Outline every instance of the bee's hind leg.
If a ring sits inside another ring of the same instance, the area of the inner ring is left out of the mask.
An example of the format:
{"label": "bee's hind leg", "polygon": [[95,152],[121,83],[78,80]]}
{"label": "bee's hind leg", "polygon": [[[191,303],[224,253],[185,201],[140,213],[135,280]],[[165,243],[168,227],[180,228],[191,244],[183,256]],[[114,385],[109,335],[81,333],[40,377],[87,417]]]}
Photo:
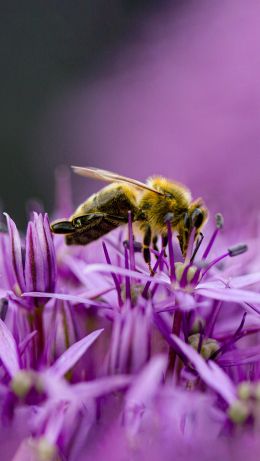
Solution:
{"label": "bee's hind leg", "polygon": [[150,248],[152,235],[151,228],[148,224],[145,228],[145,231],[143,241],[143,256],[145,261],[148,265],[149,269],[151,275],[154,275],[154,272],[151,266],[151,255]]}
{"label": "bee's hind leg", "polygon": [[[159,253],[159,249],[157,244],[158,240],[158,236],[156,235],[155,235],[152,240],[153,248],[157,253]],[[158,259],[158,255],[155,255],[156,259]]]}

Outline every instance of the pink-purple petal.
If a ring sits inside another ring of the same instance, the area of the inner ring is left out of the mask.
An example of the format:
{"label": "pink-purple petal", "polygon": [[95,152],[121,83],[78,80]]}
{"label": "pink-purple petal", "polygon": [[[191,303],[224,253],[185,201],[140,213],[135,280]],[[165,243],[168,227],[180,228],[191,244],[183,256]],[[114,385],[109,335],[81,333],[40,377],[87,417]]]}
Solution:
{"label": "pink-purple petal", "polygon": [[7,327],[4,322],[0,319],[0,358],[5,368],[11,377],[15,376],[15,374],[19,371],[20,367],[20,362],[17,349],[17,345],[11,332]]}
{"label": "pink-purple petal", "polygon": [[143,369],[136,378],[126,395],[126,409],[141,405],[146,405],[155,395],[157,391],[159,386],[163,379],[166,367],[167,362],[166,357],[162,355],[154,356],[150,361]]}
{"label": "pink-purple petal", "polygon": [[187,344],[175,335],[171,335],[172,339],[181,351],[191,363],[205,383],[213,389],[220,395],[221,395],[228,404],[230,404],[236,399],[236,395],[235,386],[227,375],[213,362],[206,362],[197,351],[194,350],[191,346]]}
{"label": "pink-purple petal", "polygon": [[93,332],[71,346],[61,355],[51,367],[50,370],[51,374],[54,374],[55,376],[60,378],[66,374],[78,361],[85,353],[89,347],[93,344],[103,331],[103,329],[101,329]]}
{"label": "pink-purple petal", "polygon": [[54,244],[52,235],[50,231],[50,225],[48,217],[48,216],[45,212],[44,217],[43,224],[45,237],[46,241],[46,250],[47,262],[46,260],[47,268],[47,282],[48,290],[53,291],[55,288],[57,276],[57,269],[56,256]]}
{"label": "pink-purple petal", "polygon": [[109,376],[91,381],[77,384],[73,385],[73,389],[77,396],[81,396],[81,400],[94,399],[107,395],[118,390],[128,388],[132,381],[132,377],[129,375],[118,375],[114,376]]}
{"label": "pink-purple petal", "polygon": [[247,346],[246,348],[242,349],[236,349],[229,351],[228,351],[221,356],[218,360],[218,364],[222,366],[223,367],[227,367],[243,365],[260,361],[260,349],[259,345],[255,346]]}
{"label": "pink-purple petal", "polygon": [[84,273],[87,274],[94,272],[107,273],[113,273],[118,274],[124,276],[134,277],[134,278],[142,280],[165,284],[168,285],[170,284],[170,280],[165,275],[165,274],[156,275],[153,277],[149,276],[149,274],[145,274],[145,273],[123,268],[111,265],[103,264],[90,264],[85,268]]}
{"label": "pink-purple petal", "polygon": [[10,279],[11,288],[14,289],[17,284],[22,293],[25,289],[25,282],[23,268],[22,253],[22,249],[20,237],[16,226],[14,222],[7,213],[4,213],[6,217],[9,236],[10,242],[10,255],[6,255],[6,259],[7,271],[9,275]]}
{"label": "pink-purple petal", "polygon": [[258,283],[260,283],[260,272],[257,272],[253,273],[247,274],[240,276],[234,277],[229,280],[229,286],[232,288],[241,288],[245,287]]}
{"label": "pink-purple petal", "polygon": [[[203,288],[198,287],[195,290],[197,294],[213,299],[217,299],[219,300],[233,302],[242,303],[244,302],[260,304],[260,293],[252,292],[254,291],[241,290],[233,288]],[[259,312],[260,314],[260,309]]]}
{"label": "pink-purple petal", "polygon": [[32,222],[29,222],[26,235],[26,244],[25,267],[25,271],[26,291],[38,291],[43,292],[45,287],[44,278],[44,268],[41,250],[39,244],[39,237]]}
{"label": "pink-purple petal", "polygon": [[178,290],[176,290],[175,295],[175,305],[179,307],[180,309],[181,310],[185,312],[186,311],[188,312],[196,308],[197,304],[194,298],[191,294],[184,291]]}
{"label": "pink-purple petal", "polygon": [[[44,292],[44,298],[57,299],[67,301],[78,304],[82,303],[90,306],[95,305],[96,307],[107,308],[112,309],[112,307],[108,305],[108,306],[104,303],[92,299],[88,299],[88,298],[79,294],[80,295],[75,295],[60,293],[48,293]],[[43,297],[43,293],[37,291],[33,292],[29,292],[23,293],[24,298],[25,297],[30,297],[41,298]]]}

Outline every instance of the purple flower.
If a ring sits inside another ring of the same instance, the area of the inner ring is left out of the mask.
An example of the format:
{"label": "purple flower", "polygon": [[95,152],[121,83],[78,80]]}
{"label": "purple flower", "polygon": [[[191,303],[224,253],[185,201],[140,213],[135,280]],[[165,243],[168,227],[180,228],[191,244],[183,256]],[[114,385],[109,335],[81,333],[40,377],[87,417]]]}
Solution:
{"label": "purple flower", "polygon": [[34,220],[29,222],[26,235],[25,248],[23,248],[19,233],[13,220],[6,214],[9,238],[9,241],[3,246],[5,251],[5,269],[9,287],[18,298],[23,293],[29,291],[50,292],[54,291],[56,282],[56,260],[54,247],[47,214],[43,215],[34,213]]}
{"label": "purple flower", "polygon": [[[228,454],[227,441],[236,456],[249,444],[257,446],[260,415],[259,407],[260,361],[258,338],[260,330],[260,274],[251,256],[245,259],[246,245],[226,246],[222,217],[218,215],[213,229],[206,231],[204,240],[196,245],[191,237],[185,261],[181,256],[176,238],[168,224],[169,244],[166,256],[163,249],[153,250],[152,260],[154,275],[150,275],[139,249],[140,243],[134,240],[130,213],[127,230],[120,229],[83,248],[66,246],[60,236],[51,237],[47,215],[35,215],[28,225],[25,240],[20,237],[14,222],[7,215],[8,235],[1,235],[0,264],[3,274],[0,290],[3,308],[0,315],[0,402],[1,428],[12,442],[5,460],[26,461],[65,459],[69,461],[104,459],[120,461],[125,458],[138,460],[171,460],[173,451],[177,461],[191,458],[209,461],[212,449],[219,460],[232,461]],[[66,210],[66,204],[60,202],[59,208]]]}

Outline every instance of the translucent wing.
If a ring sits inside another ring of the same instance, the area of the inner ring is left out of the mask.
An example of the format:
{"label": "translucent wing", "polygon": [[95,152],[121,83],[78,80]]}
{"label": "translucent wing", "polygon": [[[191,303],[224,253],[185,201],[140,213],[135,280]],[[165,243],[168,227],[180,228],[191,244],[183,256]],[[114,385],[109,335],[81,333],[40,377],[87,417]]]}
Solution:
{"label": "translucent wing", "polygon": [[73,171],[77,174],[83,176],[108,182],[120,182],[130,184],[140,189],[144,190],[148,190],[157,194],[164,196],[165,194],[137,180],[131,178],[125,177],[115,173],[108,171],[92,167],[84,167],[72,166]]}

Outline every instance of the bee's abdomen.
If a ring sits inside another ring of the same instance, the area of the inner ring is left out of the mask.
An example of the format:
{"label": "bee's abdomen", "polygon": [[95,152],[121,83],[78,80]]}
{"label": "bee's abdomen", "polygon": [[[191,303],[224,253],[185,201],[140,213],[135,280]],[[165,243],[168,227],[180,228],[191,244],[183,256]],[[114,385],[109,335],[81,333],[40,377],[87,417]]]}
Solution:
{"label": "bee's abdomen", "polygon": [[84,207],[84,212],[88,213],[97,211],[106,213],[110,215],[117,216],[123,218],[128,219],[128,211],[131,211],[132,217],[134,221],[137,214],[137,207],[136,192],[130,187],[123,185],[117,185],[113,184],[108,186],[104,188],[85,202]]}

